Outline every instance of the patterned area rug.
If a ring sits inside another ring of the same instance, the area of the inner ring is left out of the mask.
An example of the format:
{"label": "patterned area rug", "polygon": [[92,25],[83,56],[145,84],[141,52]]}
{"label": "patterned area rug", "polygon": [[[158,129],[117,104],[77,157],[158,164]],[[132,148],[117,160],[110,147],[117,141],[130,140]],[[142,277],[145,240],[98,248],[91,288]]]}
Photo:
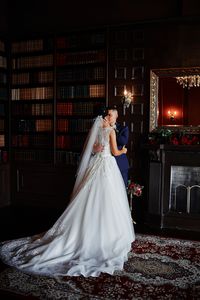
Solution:
{"label": "patterned area rug", "polygon": [[74,299],[90,299],[94,300],[101,299],[128,299],[160,299],[158,300],[167,299],[200,299],[200,242],[166,238],[148,235],[136,234],[136,240],[133,244],[132,251],[129,255],[129,259],[126,263],[123,271],[117,272],[112,276],[103,273],[99,278],[69,277],[51,278],[39,276],[30,276],[10,267],[0,273],[0,290],[7,291],[25,296],[32,296],[41,299]]}

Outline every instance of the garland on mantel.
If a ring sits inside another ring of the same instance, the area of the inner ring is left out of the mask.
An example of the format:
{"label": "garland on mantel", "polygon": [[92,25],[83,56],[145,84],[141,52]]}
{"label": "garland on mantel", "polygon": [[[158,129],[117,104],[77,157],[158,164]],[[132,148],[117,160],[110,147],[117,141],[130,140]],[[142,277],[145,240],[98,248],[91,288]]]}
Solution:
{"label": "garland on mantel", "polygon": [[148,134],[148,143],[152,145],[162,144],[181,145],[200,145],[200,133],[188,133],[188,131],[186,130],[176,130],[176,131],[168,129],[169,128],[159,128],[161,129],[157,129]]}

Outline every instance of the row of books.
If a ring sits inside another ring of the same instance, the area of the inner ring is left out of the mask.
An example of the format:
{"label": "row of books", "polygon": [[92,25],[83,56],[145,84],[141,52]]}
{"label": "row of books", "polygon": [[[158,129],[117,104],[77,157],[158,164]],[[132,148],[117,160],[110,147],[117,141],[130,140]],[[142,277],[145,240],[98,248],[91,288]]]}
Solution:
{"label": "row of books", "polygon": [[[53,154],[51,151],[35,150],[20,150],[16,149],[14,150],[13,151],[13,159],[16,161],[49,161],[47,162],[53,161]],[[57,150],[56,153],[56,163],[63,163],[69,165],[77,166],[80,159],[80,153],[78,152],[64,151]],[[0,161],[6,162],[5,161],[6,157],[4,153],[6,152],[0,150]]]}
{"label": "row of books", "polygon": [[26,134],[24,135],[13,135],[12,138],[12,146],[15,147],[29,147],[38,148],[36,147],[48,148],[53,146],[53,138],[49,135],[30,135]]}
{"label": "row of books", "polygon": [[3,56],[0,56],[0,67],[3,68],[7,68],[7,58]]}
{"label": "row of books", "polygon": [[[57,110],[57,115],[60,116],[79,115],[83,116],[90,115],[90,116],[96,114],[98,110],[99,111],[101,107],[101,103],[87,102],[78,102],[80,103],[73,102],[69,102],[65,103],[61,102],[56,104]],[[49,116],[53,115],[53,104],[46,103],[36,104],[19,102],[21,103],[12,102],[12,115],[15,116]]]}
{"label": "row of books", "polygon": [[11,50],[13,54],[22,53],[34,52],[41,51],[52,51],[53,49],[53,39],[51,38],[47,38],[49,39],[37,39],[27,40],[15,42],[12,43],[12,46]]}
{"label": "row of books", "polygon": [[56,56],[56,66],[75,65],[89,64],[100,63],[105,62],[106,58],[106,54],[104,50],[92,50],[88,51],[79,52],[65,53],[58,53]]}
{"label": "row of books", "polygon": [[0,73],[0,83],[5,84],[7,83],[7,77],[5,73]]}
{"label": "row of books", "polygon": [[[12,119],[12,129],[14,132],[25,133],[32,132],[51,132],[53,129],[53,120],[48,119],[44,119],[34,120],[35,119],[29,120],[18,120],[14,119],[13,121]],[[67,120],[59,119],[61,120],[57,120],[57,130],[60,132],[64,131],[65,132],[71,132],[69,133],[78,132],[88,132],[93,122],[93,119],[80,119],[76,120],[76,119]]]}
{"label": "row of books", "polygon": [[5,44],[1,39],[0,41],[0,51],[4,52],[5,50]]}
{"label": "row of books", "polygon": [[0,119],[0,131],[3,131],[4,129],[4,120],[2,119]]}
{"label": "row of books", "polygon": [[[58,90],[58,98],[62,99],[71,98],[96,98],[105,97],[105,85],[103,84],[92,84],[90,85],[78,85],[59,87]],[[11,99],[14,100],[36,100],[53,99],[54,94],[53,93],[53,87],[37,87],[33,88],[13,88],[11,91]],[[7,90],[5,89],[1,89],[0,92],[0,98],[6,97]]]}
{"label": "row of books", "polygon": [[1,162],[6,163],[8,160],[8,152],[9,151],[5,150],[0,149],[0,163],[3,163]]}
{"label": "row of books", "polygon": [[53,154],[51,151],[43,150],[15,150],[17,149],[13,150],[12,156],[13,160],[18,161],[44,161],[48,162],[53,161]]}
{"label": "row of books", "polygon": [[41,71],[39,72],[27,72],[15,74],[12,75],[12,83],[13,85],[28,84],[46,83],[50,83],[53,82],[53,71]]}
{"label": "row of books", "polygon": [[51,116],[53,113],[53,104],[44,103],[46,104],[40,104],[20,103],[20,106],[19,103],[12,103],[12,115],[17,116],[17,115],[32,116]]}
{"label": "row of books", "polygon": [[27,52],[42,51],[43,49],[43,39],[36,39],[34,40],[29,40],[17,42],[13,42],[12,44],[12,48],[11,49],[12,53],[20,53]]}
{"label": "row of books", "polygon": [[12,119],[12,130],[15,131],[23,133],[30,132],[51,132],[53,129],[53,120],[48,119],[36,120],[18,120],[14,119],[13,121]]}
{"label": "row of books", "polygon": [[7,97],[8,93],[7,88],[0,88],[0,100],[7,100]]}
{"label": "row of books", "polygon": [[57,114],[58,116],[77,115],[91,115],[95,114],[97,110],[99,110],[101,105],[100,103],[88,102],[82,102],[78,103],[74,102],[68,102],[66,103],[57,103]]}
{"label": "row of books", "polygon": [[[82,81],[97,80],[105,80],[105,68],[103,67],[92,67],[94,68],[80,69],[74,69],[72,68],[64,70],[61,70],[57,72],[57,81],[60,82]],[[12,85],[29,84],[45,83],[49,83],[53,82],[53,71],[42,71],[40,72],[27,72],[15,74],[12,75]],[[0,74],[0,82],[6,83],[6,75],[4,74]]]}
{"label": "row of books", "polygon": [[56,153],[56,162],[59,163],[63,163],[69,165],[77,166],[79,162],[80,158],[80,154],[79,152],[63,151],[57,150]]}
{"label": "row of books", "polygon": [[53,55],[51,54],[46,54],[44,55],[34,56],[30,56],[15,58],[12,59],[12,66],[13,70],[21,69],[23,68],[28,69],[33,68],[48,67],[53,66]]}
{"label": "row of books", "polygon": [[80,119],[76,120],[76,119],[67,120],[59,119],[61,120],[57,120],[57,131],[60,132],[71,132],[69,133],[78,132],[88,132],[91,127],[92,123],[93,123],[93,119]]}
{"label": "row of books", "polygon": [[84,33],[74,34],[64,37],[57,37],[56,40],[56,47],[57,49],[78,48],[88,46],[90,47],[95,46],[103,46],[105,42],[105,34],[102,32],[98,32],[100,33]]}
{"label": "row of books", "polygon": [[38,100],[53,99],[53,87],[36,87],[34,88],[22,88],[12,89],[11,92],[11,99],[14,100]]}
{"label": "row of books", "polygon": [[[79,33],[71,34],[66,36],[58,37],[56,39],[56,48],[58,49],[71,48],[77,48],[88,46],[86,47],[99,46],[103,46],[105,43],[105,33],[103,32],[95,33],[91,33],[87,32],[89,33]],[[53,48],[53,39],[49,38],[50,39],[36,39],[24,40],[12,43],[12,47],[11,49],[12,53],[23,53],[30,52],[45,51],[52,50]],[[3,41],[0,41],[0,49],[1,51],[5,51],[5,45]]]}
{"label": "row of books", "polygon": [[5,145],[5,136],[4,135],[0,135],[0,147],[4,147]]}
{"label": "row of books", "polygon": [[92,84],[90,85],[78,85],[59,87],[58,90],[58,96],[60,99],[73,98],[92,98],[105,97],[105,85],[103,84]]}
{"label": "row of books", "polygon": [[[33,135],[35,136],[29,135],[13,135],[12,138],[12,147],[42,148],[51,148],[53,145],[53,140],[50,136],[42,135]],[[85,136],[72,136],[62,135],[56,137],[56,147],[59,149],[76,149],[80,151],[82,148],[85,140]],[[4,146],[2,142],[2,147]]]}
{"label": "row of books", "polygon": [[85,141],[85,136],[80,135],[76,136],[72,136],[62,135],[56,137],[56,147],[59,149],[69,149],[67,150],[75,149],[81,151],[84,143]]}
{"label": "row of books", "polygon": [[84,69],[80,68],[77,68],[75,69],[71,67],[64,70],[59,70],[57,73],[57,81],[60,82],[80,81],[93,80],[104,80],[105,78],[105,67],[101,66],[97,67],[84,67]]}

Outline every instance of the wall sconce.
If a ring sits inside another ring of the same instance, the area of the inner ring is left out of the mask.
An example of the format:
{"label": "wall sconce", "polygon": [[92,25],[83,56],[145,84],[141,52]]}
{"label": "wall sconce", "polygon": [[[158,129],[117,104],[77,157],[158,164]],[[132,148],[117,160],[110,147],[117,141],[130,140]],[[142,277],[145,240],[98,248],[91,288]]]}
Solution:
{"label": "wall sconce", "polygon": [[173,110],[175,111],[171,110],[168,110],[168,116],[171,121],[174,121],[176,116],[177,116],[177,111]]}
{"label": "wall sconce", "polygon": [[128,92],[125,88],[124,92],[124,96],[122,98],[122,103],[125,108],[128,108],[133,100],[133,96],[131,92]]}

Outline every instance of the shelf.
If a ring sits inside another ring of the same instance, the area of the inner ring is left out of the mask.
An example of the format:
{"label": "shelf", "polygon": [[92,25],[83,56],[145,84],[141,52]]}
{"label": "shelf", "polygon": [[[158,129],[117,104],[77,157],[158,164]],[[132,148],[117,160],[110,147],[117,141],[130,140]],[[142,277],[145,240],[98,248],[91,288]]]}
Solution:
{"label": "shelf", "polygon": [[[71,43],[73,39],[73,46],[69,48],[66,43],[68,39],[66,36],[60,36],[53,39],[42,38],[16,41],[12,44],[15,48],[15,52],[11,51],[12,68],[11,101],[11,125],[12,147],[18,157],[15,158],[19,161],[28,160],[32,158],[45,160],[41,151],[46,151],[48,147],[51,152],[54,163],[61,160],[65,163],[73,156],[73,164],[77,164],[78,156],[77,152],[80,152],[97,111],[101,106],[105,104],[106,68],[106,49],[105,45],[106,37],[104,32],[85,32],[84,34],[74,35],[70,39]],[[50,131],[35,131],[35,126],[40,126],[45,119],[53,123]],[[64,129],[61,132],[58,128]]]}

